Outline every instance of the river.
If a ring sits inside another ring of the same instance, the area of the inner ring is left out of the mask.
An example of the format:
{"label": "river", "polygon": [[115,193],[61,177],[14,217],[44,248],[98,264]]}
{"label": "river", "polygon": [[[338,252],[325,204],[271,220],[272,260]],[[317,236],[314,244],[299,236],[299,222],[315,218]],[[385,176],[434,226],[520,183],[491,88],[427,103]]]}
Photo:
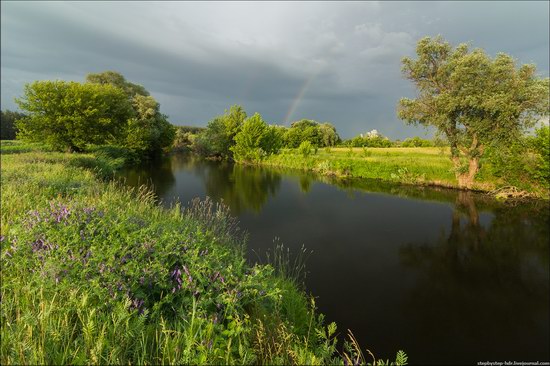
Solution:
{"label": "river", "polygon": [[547,205],[539,203],[504,205],[483,195],[455,190],[404,186],[373,181],[343,181],[301,172],[279,169],[250,167],[203,160],[187,155],[174,155],[145,165],[124,170],[120,175],[130,187],[145,184],[152,187],[162,203],[168,207],[177,200],[185,204],[196,197],[223,201],[240,222],[240,227],[249,233],[248,259],[252,264],[265,256],[266,251],[273,250],[275,238],[293,253],[298,253],[303,244],[311,252],[307,260],[306,290],[316,297],[316,304],[328,322],[336,321],[341,338],[351,329],[362,347],[370,349],[378,358],[393,358],[398,349],[406,350],[411,364],[475,364],[479,361],[546,361],[550,359],[549,279],[549,211]]}

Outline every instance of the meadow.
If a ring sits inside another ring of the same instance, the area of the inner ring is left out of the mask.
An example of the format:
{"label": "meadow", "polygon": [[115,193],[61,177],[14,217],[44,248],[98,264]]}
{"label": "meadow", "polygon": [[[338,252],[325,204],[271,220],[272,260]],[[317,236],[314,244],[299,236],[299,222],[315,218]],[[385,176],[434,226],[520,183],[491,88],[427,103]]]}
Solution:
{"label": "meadow", "polygon": [[[346,178],[357,178],[376,179],[384,181],[406,184],[439,186],[453,188],[458,188],[458,184],[450,157],[449,147],[396,147],[378,148],[326,147],[303,152],[298,149],[283,149],[277,154],[270,155],[258,164],[311,171],[324,175]],[[506,184],[504,180],[492,174],[493,165],[486,160],[476,179],[473,190],[491,192]],[[548,191],[531,181],[514,182],[523,190],[529,191],[532,196],[539,198],[547,198]]]}
{"label": "meadow", "polygon": [[[351,335],[342,350],[337,351],[336,324],[325,324],[323,316],[317,312],[314,301],[303,287],[301,256],[293,256],[279,246],[264,264],[249,265],[245,260],[246,238],[226,207],[209,201],[195,201],[184,209],[178,202],[169,209],[160,208],[150,190],[127,188],[108,179],[125,163],[124,150],[100,147],[81,154],[54,152],[39,144],[3,141],[1,145],[1,296],[1,320],[0,363],[5,364],[250,364],[340,364],[389,363],[366,356]],[[399,351],[395,363],[406,364],[406,355]]]}

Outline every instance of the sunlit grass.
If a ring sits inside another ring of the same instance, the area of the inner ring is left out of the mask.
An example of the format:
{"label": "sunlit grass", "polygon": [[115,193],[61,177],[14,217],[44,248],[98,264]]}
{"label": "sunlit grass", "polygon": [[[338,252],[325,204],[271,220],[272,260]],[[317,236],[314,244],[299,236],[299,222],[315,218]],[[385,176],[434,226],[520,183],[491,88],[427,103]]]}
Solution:
{"label": "sunlit grass", "polygon": [[402,183],[427,184],[436,184],[448,186],[456,186],[457,182],[454,173],[452,164],[445,149],[436,148],[325,148],[318,150],[316,154],[305,157],[293,150],[286,149],[279,154],[268,157],[264,162],[267,165],[279,166],[314,171],[320,174],[384,180]]}
{"label": "sunlit grass", "polygon": [[288,259],[279,263],[249,266],[244,259],[244,242],[227,210],[210,202],[198,202],[183,212],[178,204],[168,210],[157,206],[153,194],[145,189],[131,189],[103,180],[124,163],[119,151],[101,149],[85,154],[65,154],[17,142],[1,143],[1,207],[0,259],[2,263],[0,363],[6,364],[342,364],[345,358],[336,353],[333,324],[327,331],[322,318],[297,282],[297,276]]}

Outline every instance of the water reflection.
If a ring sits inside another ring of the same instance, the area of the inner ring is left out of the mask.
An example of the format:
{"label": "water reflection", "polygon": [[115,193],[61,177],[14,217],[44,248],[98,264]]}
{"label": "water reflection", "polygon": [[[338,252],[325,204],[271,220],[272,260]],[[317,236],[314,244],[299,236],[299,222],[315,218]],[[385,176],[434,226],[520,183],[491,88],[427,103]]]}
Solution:
{"label": "water reflection", "polygon": [[498,206],[492,211],[495,215],[487,229],[481,224],[473,195],[467,192],[458,192],[452,218],[450,233],[442,233],[437,242],[414,242],[402,246],[398,252],[403,265],[412,268],[419,274],[414,287],[404,299],[402,308],[408,323],[407,339],[411,349],[426,352],[421,356],[426,362],[439,363],[446,359],[455,363],[471,363],[476,361],[476,357],[493,360],[541,360],[549,358],[549,247],[548,208],[544,206]]}
{"label": "water reflection", "polygon": [[[119,175],[126,180],[128,185],[135,186],[141,184],[148,184],[153,188],[158,197],[163,199],[164,203],[168,205],[172,199],[178,198],[186,203],[193,197],[189,197],[185,194],[189,183],[189,175],[177,180],[172,172],[191,172],[194,176],[199,177],[207,195],[216,201],[222,201],[229,206],[233,214],[238,215],[243,212],[247,211],[259,213],[268,200],[269,196],[275,196],[280,186],[281,180],[281,174],[272,170],[236,165],[226,162],[204,160],[191,155],[178,154],[163,160],[151,162],[138,167],[127,169]],[[173,194],[169,194],[171,190]]]}
{"label": "water reflection", "polygon": [[163,158],[160,158],[145,162],[143,165],[129,167],[119,174],[119,177],[128,185],[132,187],[138,187],[141,185],[148,185],[153,189],[158,197],[163,197],[168,190],[177,182],[173,173],[174,169],[172,160]]}
{"label": "water reflection", "polygon": [[244,211],[250,211],[259,213],[268,200],[269,196],[275,196],[280,186],[281,180],[280,174],[264,169],[257,169],[236,165],[229,165],[219,169],[211,169],[205,180],[205,183],[207,195],[216,199],[222,199],[230,207],[232,212],[237,215]]}

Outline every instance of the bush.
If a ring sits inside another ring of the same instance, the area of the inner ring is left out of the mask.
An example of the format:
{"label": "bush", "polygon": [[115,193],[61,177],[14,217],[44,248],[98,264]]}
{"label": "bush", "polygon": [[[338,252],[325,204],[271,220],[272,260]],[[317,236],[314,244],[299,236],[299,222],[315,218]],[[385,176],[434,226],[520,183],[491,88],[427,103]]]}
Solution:
{"label": "bush", "polygon": [[216,117],[208,123],[206,129],[199,134],[196,143],[196,152],[205,156],[216,157],[226,159],[233,159],[233,152],[232,147],[236,144],[235,140],[236,136],[240,131],[247,116],[245,111],[241,106],[235,105],[228,111],[226,110],[224,115]]}
{"label": "bush", "polygon": [[312,150],[313,146],[310,141],[304,141],[299,145],[298,150],[298,152],[304,157],[308,157],[311,153],[311,148]]}
{"label": "bush", "polygon": [[550,128],[547,124],[535,130],[535,135],[531,142],[531,147],[538,155],[536,159],[536,165],[535,169],[534,176],[543,186],[548,187],[550,184],[550,134],[549,132]]}
{"label": "bush", "polygon": [[240,132],[235,137],[235,144],[231,149],[234,155],[235,161],[248,162],[255,162],[263,159],[266,156],[278,152],[282,144],[282,139],[280,134],[274,126],[269,126],[262,118],[260,114],[256,113],[245,121]]}
{"label": "bush", "polygon": [[415,137],[406,139],[401,143],[401,147],[432,147],[435,145],[432,141],[415,136]]}

